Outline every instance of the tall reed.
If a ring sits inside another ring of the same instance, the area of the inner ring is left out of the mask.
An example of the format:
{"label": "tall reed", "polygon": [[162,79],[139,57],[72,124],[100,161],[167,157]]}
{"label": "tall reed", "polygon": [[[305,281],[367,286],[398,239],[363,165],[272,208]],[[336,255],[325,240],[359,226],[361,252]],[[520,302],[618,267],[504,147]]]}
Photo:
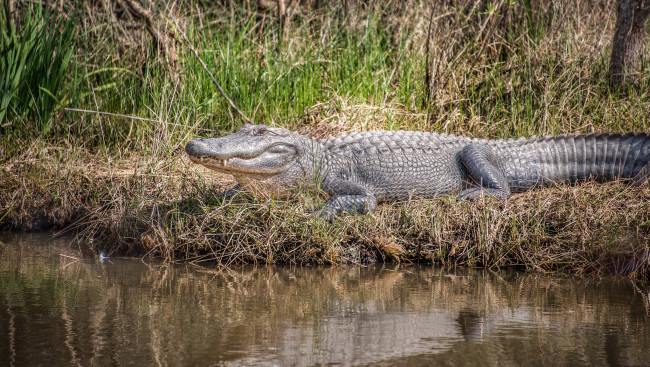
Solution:
{"label": "tall reed", "polygon": [[6,2],[3,2],[0,17],[0,72],[0,132],[11,134],[13,131],[25,129],[37,132],[47,132],[52,128],[54,113],[57,108],[65,104],[69,97],[65,80],[74,50],[75,24],[71,13],[68,17],[54,15],[42,3],[28,3],[15,17],[10,14]]}

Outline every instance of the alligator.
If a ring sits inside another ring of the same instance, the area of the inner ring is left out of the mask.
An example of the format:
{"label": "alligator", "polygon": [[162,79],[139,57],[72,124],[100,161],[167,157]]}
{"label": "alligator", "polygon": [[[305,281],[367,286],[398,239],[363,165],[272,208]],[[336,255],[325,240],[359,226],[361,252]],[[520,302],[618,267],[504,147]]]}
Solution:
{"label": "alligator", "polygon": [[461,199],[475,200],[484,196],[505,200],[513,193],[555,184],[574,184],[591,180],[600,182],[619,179],[628,179],[636,184],[643,184],[650,176],[650,136],[646,133],[567,135],[496,140],[481,139],[435,133],[408,131],[377,131],[353,133],[325,139],[317,139],[281,128],[262,125],[247,124],[237,133],[219,138],[189,140],[185,149],[192,162],[235,177],[238,184],[226,193],[229,197],[242,188],[259,194],[280,197],[292,192],[291,187],[315,181],[329,197],[323,207],[317,211],[318,215],[332,220],[340,212],[368,213],[374,210],[379,202],[420,197],[428,198],[457,193]]}

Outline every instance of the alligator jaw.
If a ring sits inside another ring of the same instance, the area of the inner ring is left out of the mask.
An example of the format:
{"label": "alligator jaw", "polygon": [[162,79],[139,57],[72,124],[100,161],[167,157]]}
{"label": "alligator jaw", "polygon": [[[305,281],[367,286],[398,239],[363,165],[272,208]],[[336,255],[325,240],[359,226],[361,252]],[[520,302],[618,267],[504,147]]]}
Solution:
{"label": "alligator jaw", "polygon": [[196,156],[188,153],[190,160],[195,163],[207,166],[213,166],[216,168],[224,168],[228,166],[228,163],[232,158],[221,159],[208,156]]}
{"label": "alligator jaw", "polygon": [[225,173],[240,173],[263,174],[272,174],[282,172],[277,170],[269,171],[258,170],[244,167],[241,165],[233,164],[233,161],[246,161],[248,160],[234,157],[232,158],[225,158],[221,159],[206,155],[202,156],[193,155],[188,153],[190,160],[194,163],[199,164],[211,169]]}
{"label": "alligator jaw", "polygon": [[245,151],[240,154],[231,152],[227,153],[225,149],[218,149],[220,145],[213,143],[217,140],[195,139],[187,143],[186,152],[192,162],[223,173],[232,174],[273,175],[279,174],[287,170],[292,163],[296,160],[297,152],[295,148],[285,144],[271,144],[259,152],[251,151]]}

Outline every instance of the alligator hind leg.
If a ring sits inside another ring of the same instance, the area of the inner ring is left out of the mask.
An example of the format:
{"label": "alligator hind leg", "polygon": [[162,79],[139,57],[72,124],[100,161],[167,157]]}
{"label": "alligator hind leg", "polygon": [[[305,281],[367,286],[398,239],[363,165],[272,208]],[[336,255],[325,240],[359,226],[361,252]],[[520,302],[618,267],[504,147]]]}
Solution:
{"label": "alligator hind leg", "polygon": [[461,162],[467,171],[470,186],[459,193],[461,199],[467,200],[473,200],[478,199],[484,195],[503,200],[507,199],[511,194],[509,186],[506,177],[498,167],[501,166],[500,159],[489,146],[474,144],[468,144],[461,152]]}
{"label": "alligator hind leg", "polygon": [[331,196],[322,208],[316,213],[320,217],[331,221],[337,216],[339,212],[349,212],[363,214],[372,212],[377,207],[377,200],[373,194],[366,188],[356,183],[350,181],[337,179],[326,180],[323,185],[323,189],[331,195]]}

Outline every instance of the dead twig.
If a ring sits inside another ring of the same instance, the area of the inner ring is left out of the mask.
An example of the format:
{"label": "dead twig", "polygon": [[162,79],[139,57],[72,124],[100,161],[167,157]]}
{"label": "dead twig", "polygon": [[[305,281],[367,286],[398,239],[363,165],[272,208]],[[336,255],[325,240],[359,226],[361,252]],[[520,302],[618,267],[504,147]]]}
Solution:
{"label": "dead twig", "polygon": [[[120,114],[101,111],[83,109],[69,108],[64,108],[64,110],[72,112],[90,113],[99,115],[103,115],[115,117],[125,118],[135,120],[153,122],[161,124],[171,125],[178,126],[187,127],[187,126],[166,121],[153,119],[130,115]],[[199,128],[195,126],[191,127],[191,129],[195,130],[210,131],[214,130]]]}

